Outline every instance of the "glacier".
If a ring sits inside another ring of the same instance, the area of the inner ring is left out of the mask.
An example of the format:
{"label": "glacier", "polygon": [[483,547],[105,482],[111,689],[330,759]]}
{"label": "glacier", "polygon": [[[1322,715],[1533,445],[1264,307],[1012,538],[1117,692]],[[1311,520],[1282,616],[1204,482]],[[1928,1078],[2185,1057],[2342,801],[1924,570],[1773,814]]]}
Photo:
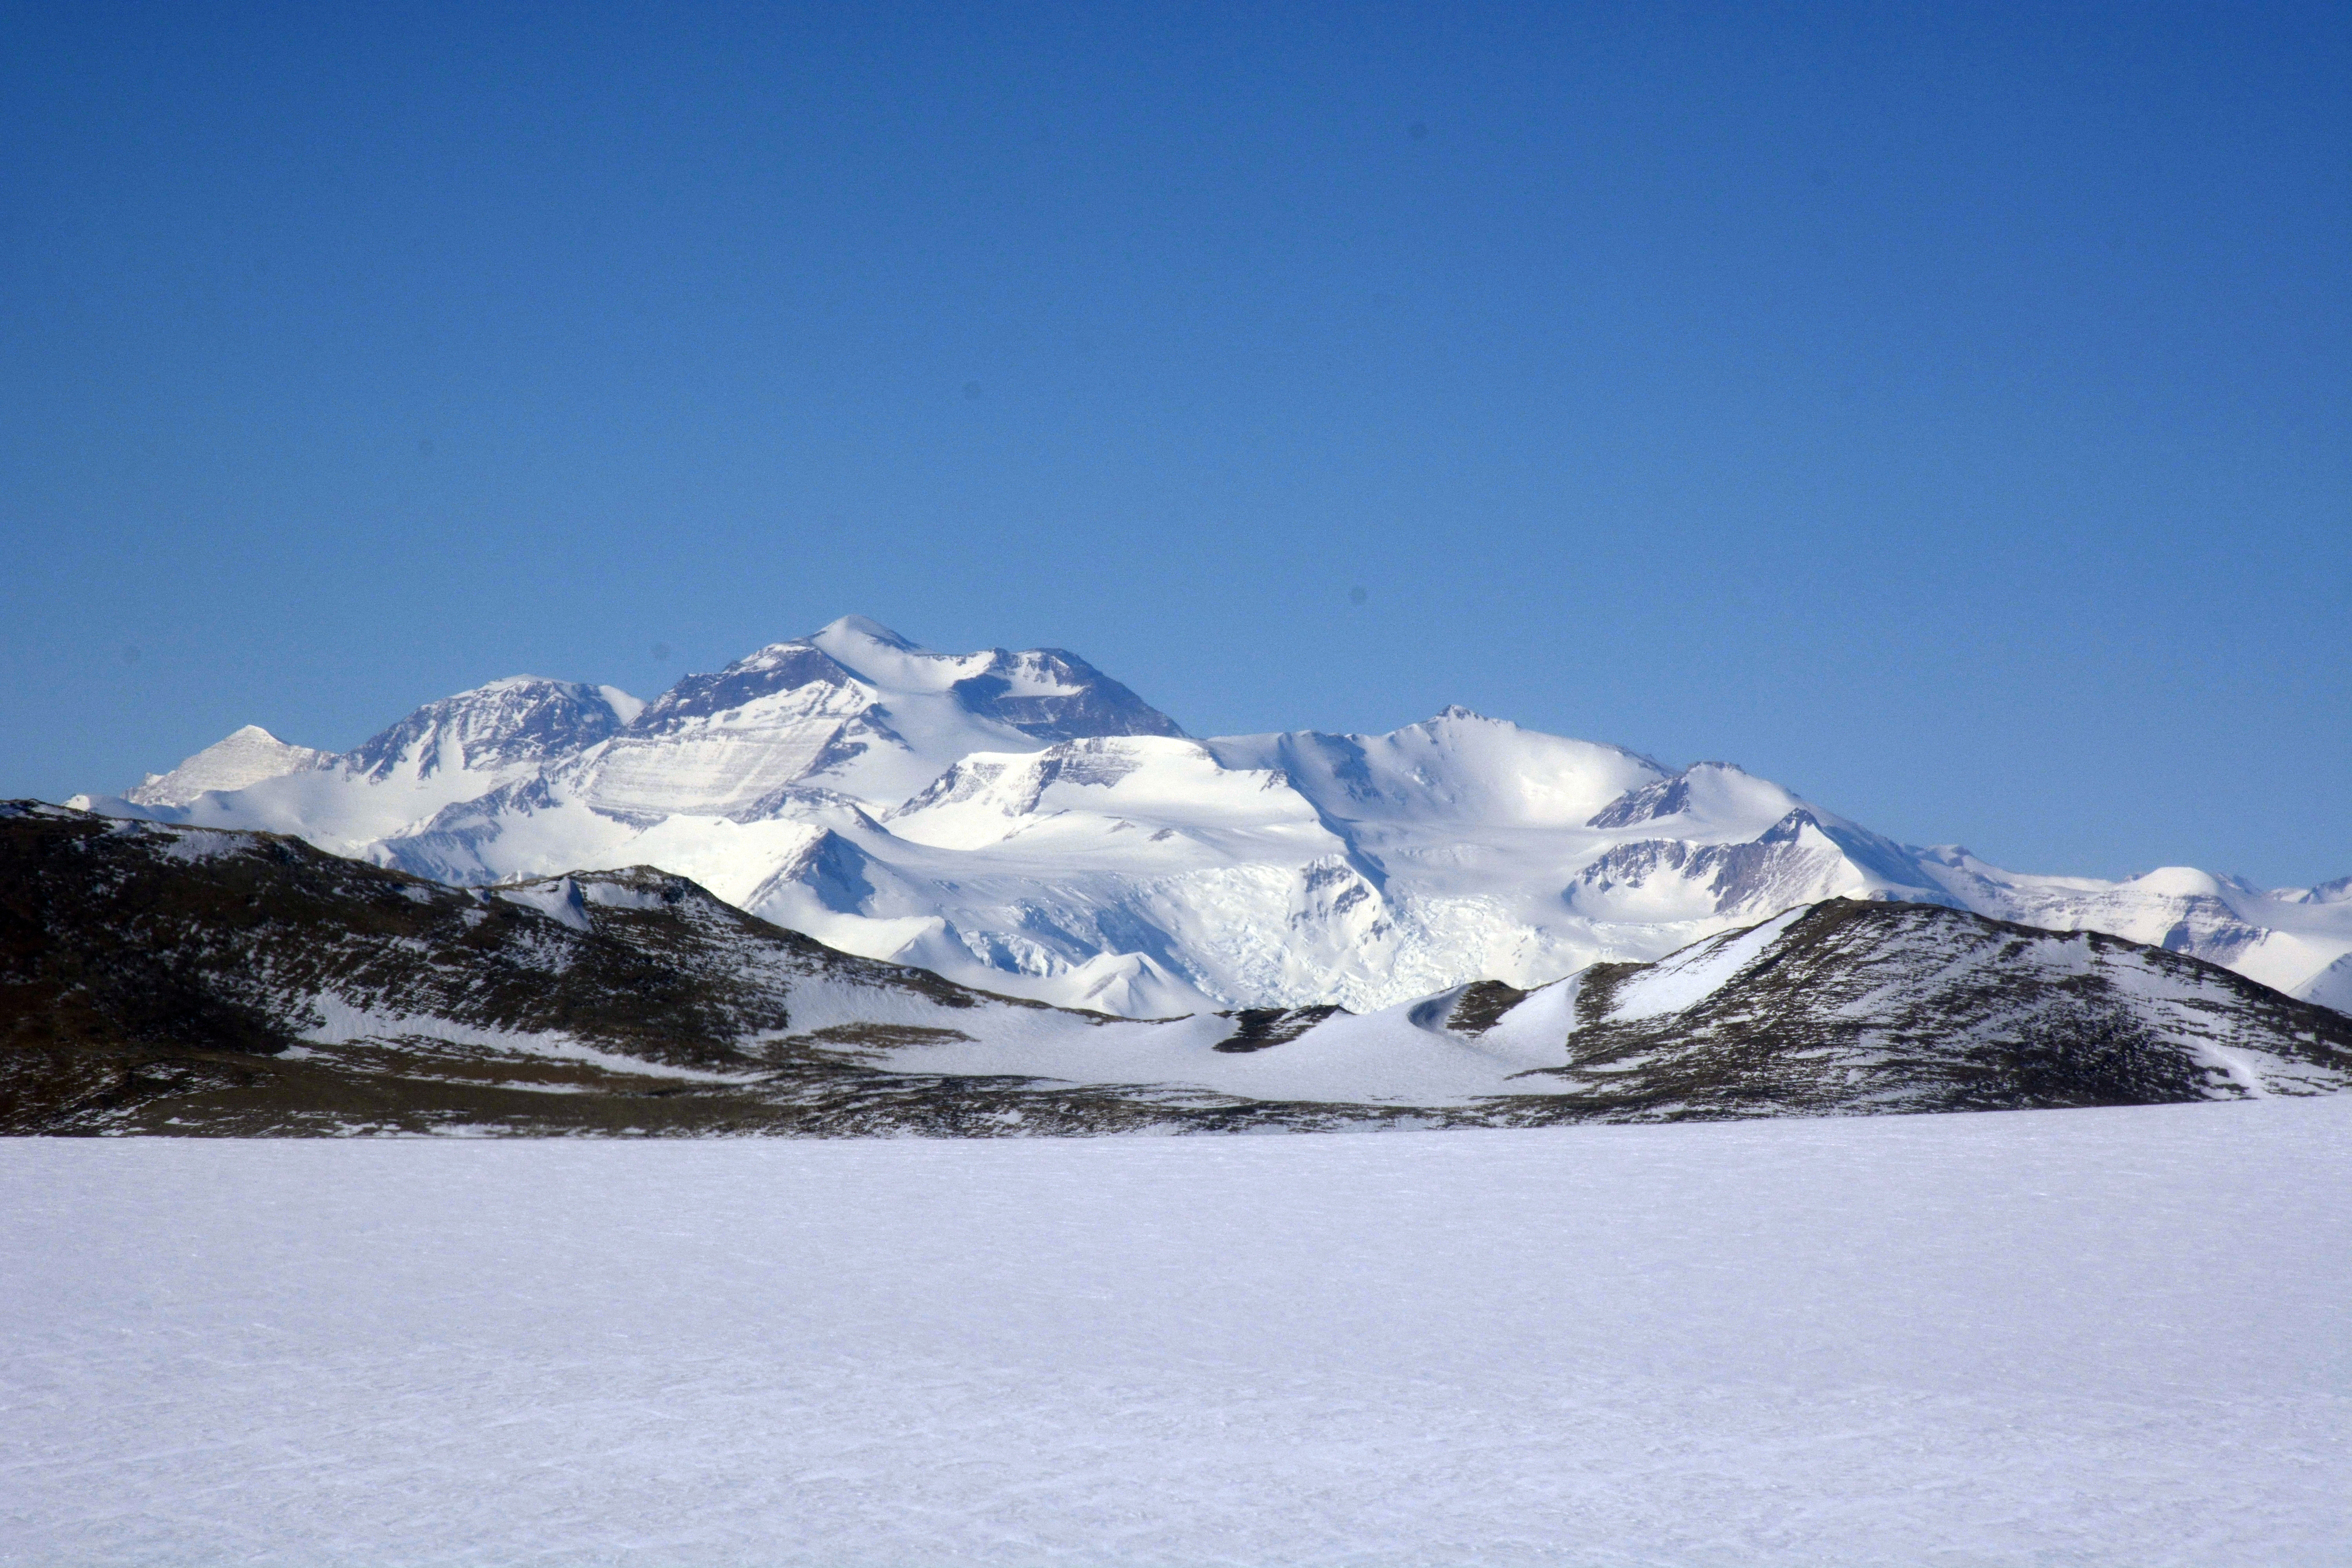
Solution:
{"label": "glacier", "polygon": [[293,834],[324,849],[450,882],[477,885],[644,864],[695,879],[739,908],[852,953],[918,965],[990,991],[1129,1017],[1173,1016],[1215,1007],[1336,1005],[1368,1014],[1482,979],[1533,990],[1601,961],[1653,961],[1706,937],[1836,897],[1937,903],[2046,930],[2101,931],[2209,959],[2300,999],[2352,1011],[2352,879],[2279,890],[2180,867],[2121,880],[2012,873],[1958,847],[1905,846],[1725,762],[1675,767],[1620,747],[1545,734],[1456,707],[1384,735],[1287,733],[1199,739],[1076,654],[1055,649],[940,654],[854,616],[679,682],[649,702],[612,687],[516,676],[428,704],[348,753],[293,746],[251,725],[121,795],[79,795],[67,804],[115,816]]}

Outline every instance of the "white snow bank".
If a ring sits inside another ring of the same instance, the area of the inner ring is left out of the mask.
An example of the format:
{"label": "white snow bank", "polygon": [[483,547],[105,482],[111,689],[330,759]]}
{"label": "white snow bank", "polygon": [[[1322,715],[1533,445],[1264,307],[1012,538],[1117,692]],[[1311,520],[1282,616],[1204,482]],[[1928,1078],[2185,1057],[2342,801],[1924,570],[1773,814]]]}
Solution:
{"label": "white snow bank", "polygon": [[1319,1138],[697,1143],[16,1140],[0,1144],[0,1562],[414,1563],[1664,1563],[2277,1564],[2351,1557],[2352,1100],[1969,1116]]}

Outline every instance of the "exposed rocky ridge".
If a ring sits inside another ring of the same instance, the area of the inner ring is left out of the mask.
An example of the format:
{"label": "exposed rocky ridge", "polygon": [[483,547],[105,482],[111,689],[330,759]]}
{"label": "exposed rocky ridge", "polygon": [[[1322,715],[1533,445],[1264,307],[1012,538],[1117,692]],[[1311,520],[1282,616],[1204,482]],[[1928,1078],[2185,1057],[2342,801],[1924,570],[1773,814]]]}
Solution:
{"label": "exposed rocky ridge", "polygon": [[[2352,1018],[2284,996],[2205,961],[2094,932],[2056,933],[1931,906],[1838,900],[1706,942],[1655,965],[1598,964],[1581,973],[1568,1065],[1549,1074],[1631,1119],[1886,1110],[1944,1111],[2045,1106],[2150,1103],[2268,1094],[2338,1092],[2352,1083]],[[1713,965],[1730,973],[1687,1003],[1673,994]]]}
{"label": "exposed rocky ridge", "polygon": [[2284,997],[2203,961],[2103,936],[2038,931],[1940,907],[1834,900],[1701,942],[1655,965],[1601,964],[1534,991],[1485,980],[1364,1017],[1325,1005],[1131,1022],[989,995],[922,971],[846,955],[747,915],[681,877],[641,868],[457,889],[324,853],[288,837],[159,826],[17,802],[0,807],[0,1131],[273,1133],[469,1131],[511,1133],[1027,1133],[1474,1125],[2132,1103],[2338,1090],[2352,1083],[2352,1019]]}

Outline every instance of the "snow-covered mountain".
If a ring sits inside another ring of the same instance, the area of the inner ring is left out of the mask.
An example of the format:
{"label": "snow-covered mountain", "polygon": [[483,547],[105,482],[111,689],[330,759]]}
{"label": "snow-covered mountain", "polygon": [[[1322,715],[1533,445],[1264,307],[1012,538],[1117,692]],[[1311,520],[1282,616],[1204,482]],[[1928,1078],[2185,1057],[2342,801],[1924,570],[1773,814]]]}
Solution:
{"label": "snow-covered mountain", "polygon": [[259,726],[247,725],[165,773],[152,773],[123,797],[136,805],[165,808],[185,806],[210,792],[233,792],[287,774],[308,771],[320,764],[328,753],[284,742]]}
{"label": "snow-covered mountain", "polygon": [[740,908],[854,953],[919,965],[980,987],[1134,1017],[1223,1007],[1337,1005],[1366,1013],[1482,978],[1534,988],[1598,961],[1651,961],[1708,935],[1833,897],[1936,903],[2045,929],[2098,931],[2210,959],[2289,994],[2352,1011],[2352,880],[2281,890],[2174,867],[2120,882],[2010,873],[1957,848],[1902,846],[1724,762],[1674,769],[1616,747],[1549,736],[1456,708],[1386,735],[1279,734],[1199,740],[1076,656],[1057,650],[941,655],[853,616],[679,683],[648,704],[612,689],[517,677],[431,704],[348,754],[315,753],[248,728],[121,797],[75,798],[105,814],[298,834],[323,848],[460,884],[644,864],[691,878]]}

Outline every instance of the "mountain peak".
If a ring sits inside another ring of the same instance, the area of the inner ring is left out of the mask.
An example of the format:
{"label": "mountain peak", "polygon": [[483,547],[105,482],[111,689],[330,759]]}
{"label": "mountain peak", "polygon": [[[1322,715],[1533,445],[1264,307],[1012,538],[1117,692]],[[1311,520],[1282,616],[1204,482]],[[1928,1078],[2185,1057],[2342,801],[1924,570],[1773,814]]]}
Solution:
{"label": "mountain peak", "polygon": [[952,654],[924,648],[870,618],[840,617],[808,637],[771,644],[711,674],[688,674],[647,707],[608,748],[580,764],[583,796],[601,810],[656,816],[680,813],[757,819],[814,791],[886,809],[913,796],[968,753],[1031,751],[1066,740],[1099,736],[1181,734],[1175,723],[1075,655],[1051,649]]}
{"label": "mountain peak", "polygon": [[261,781],[317,766],[323,754],[312,749],[289,744],[260,726],[248,724],[188,758],[165,773],[151,774],[123,798],[137,805],[183,807],[206,793],[243,789]]}
{"label": "mountain peak", "polygon": [[2174,866],[2158,868],[2131,879],[2132,885],[2143,890],[2159,895],[2186,898],[2219,898],[2223,892],[2221,881],[2211,874],[2194,868]]}
{"label": "mountain peak", "polygon": [[877,621],[862,616],[847,615],[837,618],[803,640],[823,647],[829,642],[853,639],[878,643],[898,651],[913,653],[928,651]]}
{"label": "mountain peak", "polygon": [[1598,829],[1620,829],[1677,817],[1695,812],[1724,821],[1761,818],[1776,822],[1785,818],[1799,803],[1793,794],[1728,762],[1701,761],[1632,790],[1590,818],[1585,826]]}
{"label": "mountain peak", "polygon": [[526,675],[502,678],[423,706],[346,755],[345,764],[352,772],[383,780],[400,773],[423,779],[448,767],[472,771],[523,764],[574,752],[614,733],[625,722],[620,710],[603,689]]}

